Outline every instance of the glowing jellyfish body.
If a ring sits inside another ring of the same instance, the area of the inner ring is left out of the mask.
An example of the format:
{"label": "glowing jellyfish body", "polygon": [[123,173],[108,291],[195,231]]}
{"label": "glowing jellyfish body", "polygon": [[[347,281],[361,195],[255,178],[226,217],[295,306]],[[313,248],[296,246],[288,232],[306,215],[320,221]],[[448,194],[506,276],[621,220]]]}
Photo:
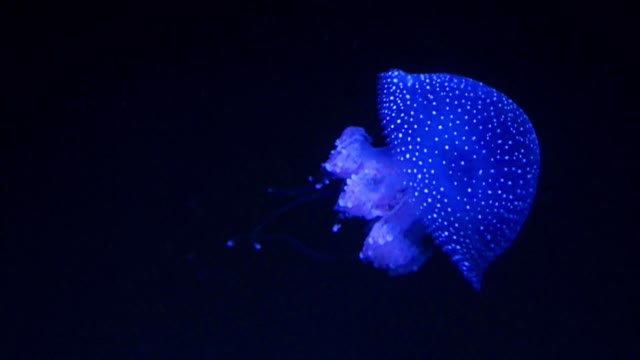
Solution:
{"label": "glowing jellyfish body", "polygon": [[514,102],[498,91],[472,79],[448,74],[408,74],[396,69],[379,75],[379,111],[388,147],[373,148],[363,128],[351,127],[345,129],[324,168],[346,182],[335,209],[347,215],[376,220],[360,254],[361,259],[396,275],[416,271],[428,258],[430,251],[422,239],[428,233],[458,267],[464,276],[476,289],[480,288],[482,275],[495,258],[510,246],[528,215],[536,191],[540,159],[537,139],[533,128],[526,115]]}

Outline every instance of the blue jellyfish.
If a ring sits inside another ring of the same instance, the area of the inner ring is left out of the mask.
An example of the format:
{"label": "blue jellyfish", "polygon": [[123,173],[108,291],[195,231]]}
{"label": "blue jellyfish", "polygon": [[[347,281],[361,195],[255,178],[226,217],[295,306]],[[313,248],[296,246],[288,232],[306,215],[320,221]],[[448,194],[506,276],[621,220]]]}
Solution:
{"label": "blue jellyfish", "polygon": [[427,235],[447,254],[475,289],[480,289],[483,274],[492,262],[511,245],[528,215],[536,192],[540,163],[539,147],[534,129],[522,109],[502,93],[475,80],[450,74],[409,74],[399,70],[392,70],[379,75],[379,89],[378,106],[387,146],[378,149],[371,145],[371,139],[361,127],[349,127],[344,130],[323,168],[345,182],[335,208],[346,217],[361,217],[375,222],[360,253],[362,260],[395,275],[414,272],[428,259],[432,250],[423,239]]}

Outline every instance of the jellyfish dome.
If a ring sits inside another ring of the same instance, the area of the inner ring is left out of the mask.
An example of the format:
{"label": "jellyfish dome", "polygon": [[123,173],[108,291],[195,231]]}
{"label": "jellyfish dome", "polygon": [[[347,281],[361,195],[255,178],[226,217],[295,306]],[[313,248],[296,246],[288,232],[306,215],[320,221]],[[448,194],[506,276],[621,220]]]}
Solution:
{"label": "jellyfish dome", "polygon": [[361,217],[375,222],[360,253],[360,259],[393,274],[406,274],[417,270],[428,258],[431,251],[424,239],[426,234],[450,257],[474,288],[479,289],[484,272],[495,259],[508,248],[515,238],[529,213],[536,191],[540,162],[539,148],[535,132],[527,116],[514,102],[498,91],[472,79],[450,74],[409,74],[396,69],[380,74],[378,105],[387,147],[373,148],[370,138],[362,128],[348,126],[336,142],[336,147],[323,167],[336,177],[344,180],[344,187],[334,208],[347,216]]}

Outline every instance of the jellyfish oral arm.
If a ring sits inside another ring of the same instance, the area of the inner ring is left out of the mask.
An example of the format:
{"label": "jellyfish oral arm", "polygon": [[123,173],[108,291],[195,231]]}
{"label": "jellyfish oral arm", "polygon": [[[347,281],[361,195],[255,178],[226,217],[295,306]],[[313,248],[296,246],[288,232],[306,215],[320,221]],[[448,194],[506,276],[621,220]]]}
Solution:
{"label": "jellyfish oral arm", "polygon": [[348,126],[336,142],[336,148],[332,152],[328,161],[323,165],[325,169],[337,177],[345,180],[345,185],[336,205],[336,210],[348,216],[364,218],[370,220],[377,219],[359,256],[363,261],[372,263],[375,267],[385,269],[391,274],[402,274],[415,271],[426,261],[430,253],[422,242],[422,237],[425,235],[413,204],[407,196],[401,169],[388,148],[375,148],[371,146],[371,139],[362,128]]}
{"label": "jellyfish oral arm", "polygon": [[322,166],[329,172],[338,178],[345,180],[345,185],[335,209],[349,216],[362,217],[369,220],[386,215],[395,209],[404,198],[405,189],[402,179],[402,173],[395,160],[386,148],[375,148],[371,146],[371,139],[361,127],[347,127],[336,143],[336,149],[332,151],[330,159]]}

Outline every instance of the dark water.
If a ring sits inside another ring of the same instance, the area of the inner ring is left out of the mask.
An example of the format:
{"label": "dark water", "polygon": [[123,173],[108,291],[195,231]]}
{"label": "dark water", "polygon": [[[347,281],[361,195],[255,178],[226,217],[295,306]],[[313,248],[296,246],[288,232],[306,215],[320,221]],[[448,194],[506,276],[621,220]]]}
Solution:
{"label": "dark water", "polygon": [[[639,272],[634,256],[639,232],[626,224],[637,211],[638,192],[630,187],[637,163],[631,141],[637,132],[626,90],[631,84],[625,65],[632,41],[629,22],[604,16],[598,21],[520,15],[515,17],[439,16],[418,10],[373,18],[359,10],[326,3],[294,17],[271,2],[234,12],[173,20],[121,16],[107,21],[84,18],[33,18],[17,14],[3,25],[5,67],[2,126],[2,227],[3,323],[10,331],[1,349],[3,359],[539,359],[632,357],[638,337],[633,310],[639,300],[633,293]],[[541,152],[541,170],[537,194],[530,215],[513,245],[487,270],[480,293],[473,290],[444,253],[437,251],[418,273],[394,278],[361,263],[356,256],[369,229],[364,221],[347,224],[334,236],[333,198],[323,198],[300,207],[266,227],[262,251],[254,252],[246,241],[229,250],[226,240],[250,231],[288,199],[266,195],[268,186],[291,188],[306,184],[307,176],[318,174],[343,127],[360,125],[382,142],[376,107],[376,74],[392,67],[415,73],[447,72],[474,78],[502,91],[525,110],[536,130]],[[342,255],[336,259],[311,256],[270,235],[287,234],[315,250]]]}

